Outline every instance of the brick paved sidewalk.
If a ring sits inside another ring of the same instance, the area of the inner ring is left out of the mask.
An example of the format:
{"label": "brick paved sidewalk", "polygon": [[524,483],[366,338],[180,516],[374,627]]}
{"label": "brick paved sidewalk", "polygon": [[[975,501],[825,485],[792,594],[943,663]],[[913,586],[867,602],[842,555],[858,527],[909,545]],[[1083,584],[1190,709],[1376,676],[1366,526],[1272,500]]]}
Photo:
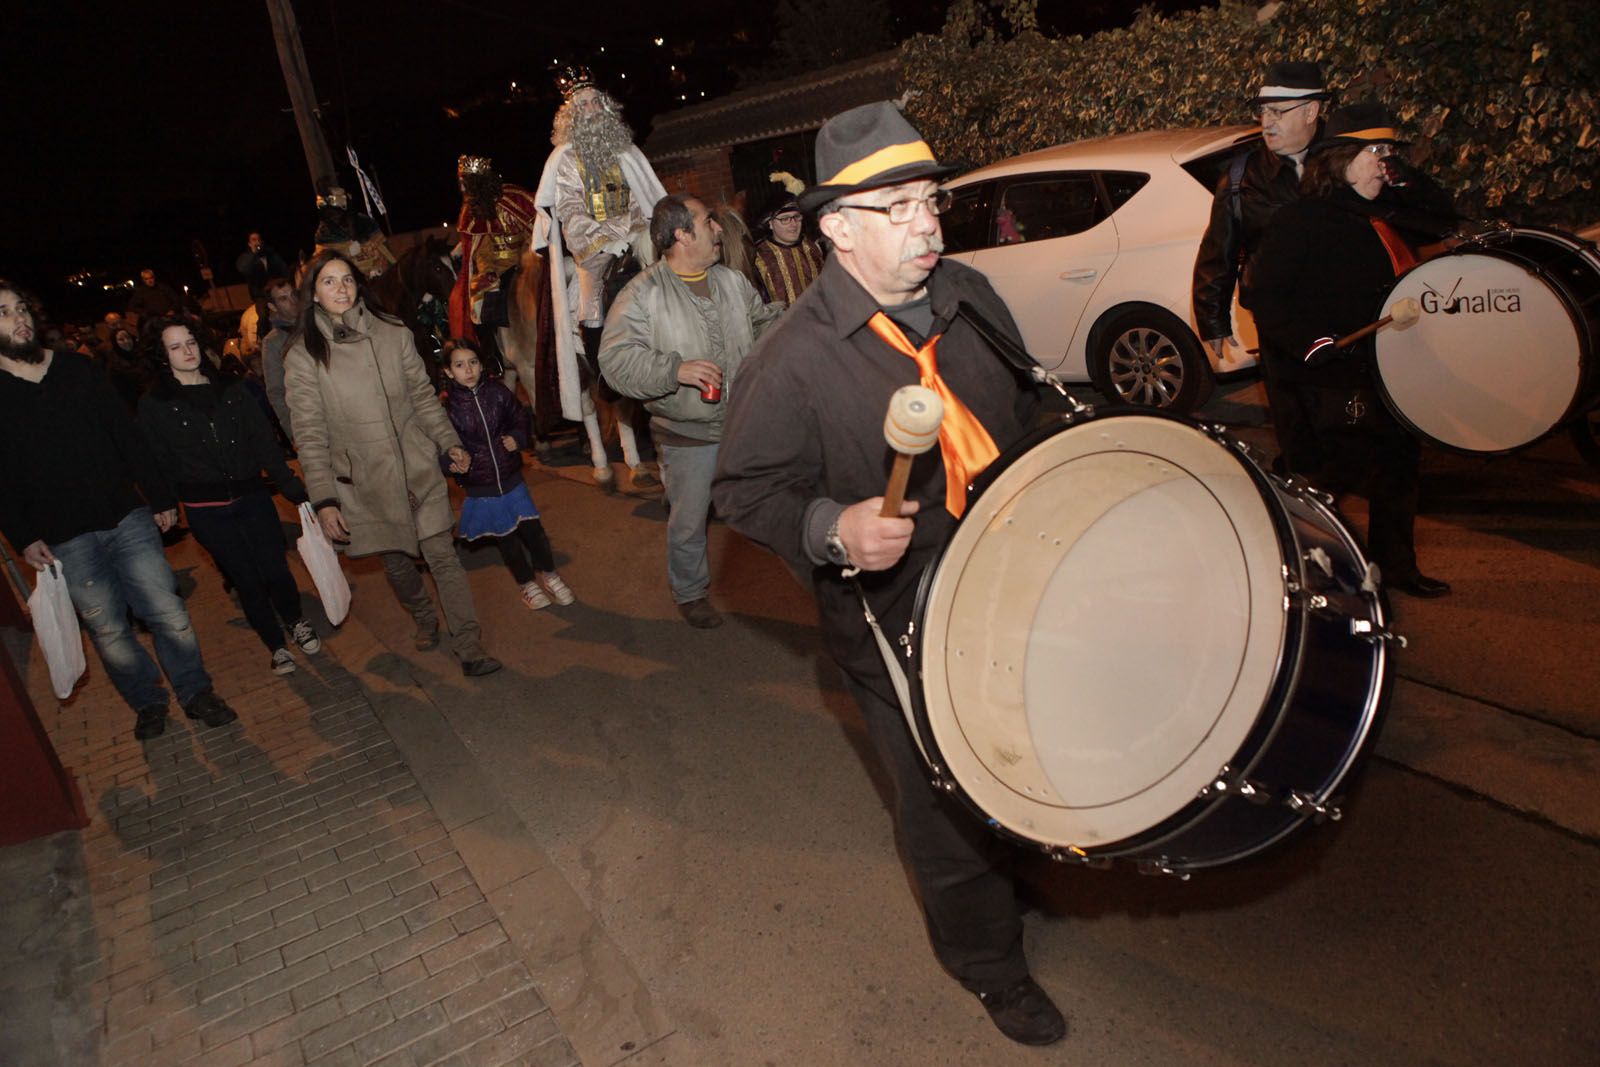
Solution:
{"label": "brick paved sidewalk", "polygon": [[0,850],[0,1013],[0,1064],[27,1064],[408,1065],[574,1064],[578,1061],[517,949],[356,678],[340,660],[368,669],[381,652],[360,624],[349,624],[287,678],[268,673],[266,654],[198,550],[189,541],[170,552],[175,568],[192,567],[190,607],[217,690],[239,711],[239,722],[215,730],[187,721],[175,707],[165,735],[142,744],[132,738],[133,715],[111,689],[91,649],[89,678],[66,707],[49,698],[36,650],[27,674],[38,710],[64,765],[76,775],[93,822],[84,830]]}

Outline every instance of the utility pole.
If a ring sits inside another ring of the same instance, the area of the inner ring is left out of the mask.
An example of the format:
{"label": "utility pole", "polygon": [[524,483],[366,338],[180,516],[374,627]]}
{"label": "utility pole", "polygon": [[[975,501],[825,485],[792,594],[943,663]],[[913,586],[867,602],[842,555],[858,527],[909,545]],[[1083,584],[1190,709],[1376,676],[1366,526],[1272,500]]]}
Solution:
{"label": "utility pole", "polygon": [[297,22],[290,0],[266,0],[281,66],[306,158],[314,192],[320,192],[323,185],[336,183],[336,169],[321,126],[317,99],[303,51]]}

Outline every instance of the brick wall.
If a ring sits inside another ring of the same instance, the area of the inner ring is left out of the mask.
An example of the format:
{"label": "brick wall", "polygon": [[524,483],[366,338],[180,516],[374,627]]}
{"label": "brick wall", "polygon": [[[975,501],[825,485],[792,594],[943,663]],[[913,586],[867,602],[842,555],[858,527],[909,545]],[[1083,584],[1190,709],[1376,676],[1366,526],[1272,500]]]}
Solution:
{"label": "brick wall", "polygon": [[658,176],[669,193],[691,193],[712,206],[732,200],[735,190],[730,163],[730,148],[722,147],[695,152],[687,156],[679,156],[664,162],[652,162]]}

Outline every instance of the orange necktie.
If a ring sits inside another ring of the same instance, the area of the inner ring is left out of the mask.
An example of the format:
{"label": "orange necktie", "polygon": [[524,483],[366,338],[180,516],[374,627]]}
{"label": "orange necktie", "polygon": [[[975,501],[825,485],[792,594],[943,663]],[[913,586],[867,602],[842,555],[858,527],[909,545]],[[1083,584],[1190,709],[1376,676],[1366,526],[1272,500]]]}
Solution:
{"label": "orange necktie", "polygon": [[935,391],[943,401],[944,415],[939,430],[939,444],[947,475],[946,509],[958,519],[965,510],[967,485],[1000,454],[991,437],[976,417],[952,391],[938,373],[935,351],[940,334],[928,339],[920,349],[914,347],[901,330],[884,312],[878,311],[868,322],[869,328],[893,348],[916,362],[921,376],[920,384]]}

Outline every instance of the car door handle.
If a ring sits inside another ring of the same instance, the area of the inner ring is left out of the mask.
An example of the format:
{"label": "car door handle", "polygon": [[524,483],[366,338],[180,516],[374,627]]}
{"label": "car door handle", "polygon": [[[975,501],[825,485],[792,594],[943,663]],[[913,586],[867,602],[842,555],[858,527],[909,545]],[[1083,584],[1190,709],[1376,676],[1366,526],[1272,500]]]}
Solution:
{"label": "car door handle", "polygon": [[1080,268],[1076,269],[1072,269],[1061,272],[1059,276],[1060,280],[1085,280],[1093,278],[1098,274],[1098,270],[1091,268]]}

